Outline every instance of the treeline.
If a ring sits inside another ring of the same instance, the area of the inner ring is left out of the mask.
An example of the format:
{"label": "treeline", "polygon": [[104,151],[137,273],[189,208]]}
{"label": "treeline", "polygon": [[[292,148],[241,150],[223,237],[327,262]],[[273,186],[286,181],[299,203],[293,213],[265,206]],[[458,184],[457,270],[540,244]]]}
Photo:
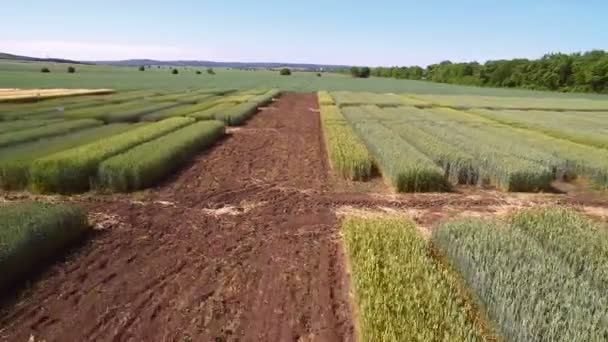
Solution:
{"label": "treeline", "polygon": [[400,79],[427,80],[444,83],[494,87],[505,87],[560,91],[608,93],[608,53],[600,50],[596,50],[583,53],[565,54],[548,54],[539,59],[533,60],[523,59],[501,60],[492,60],[482,64],[476,62],[464,63],[454,63],[446,61],[423,68],[418,66],[406,67],[380,67],[372,69],[372,76],[381,77],[390,77]]}

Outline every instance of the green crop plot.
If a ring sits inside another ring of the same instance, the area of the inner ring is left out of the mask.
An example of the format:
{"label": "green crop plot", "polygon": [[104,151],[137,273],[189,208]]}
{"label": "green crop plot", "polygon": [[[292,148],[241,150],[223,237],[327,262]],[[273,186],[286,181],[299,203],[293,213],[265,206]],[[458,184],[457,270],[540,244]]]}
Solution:
{"label": "green crop plot", "polygon": [[0,147],[4,147],[26,142],[50,137],[65,134],[82,129],[102,125],[102,122],[95,120],[85,119],[83,120],[68,121],[53,123],[48,125],[26,129],[15,132],[7,132],[0,135]]}
{"label": "green crop plot", "polygon": [[[508,341],[600,341],[608,338],[608,306],[603,268],[605,253],[594,253],[607,248],[605,235],[588,229],[589,223],[579,217],[559,212],[524,213],[517,215],[511,225],[492,220],[465,219],[447,223],[433,232],[433,241],[448,258],[453,267],[461,274],[470,288],[476,293],[480,306],[485,308],[489,317]],[[581,238],[568,229],[573,227],[576,232],[587,231]]]}
{"label": "green crop plot", "polygon": [[159,137],[193,123],[194,119],[182,118],[172,118],[150,124],[103,140],[78,147],[44,157],[35,161],[30,168],[31,186],[34,191],[41,192],[56,192],[65,193],[85,191],[94,183],[98,167],[100,163],[131,148]]}
{"label": "green crop plot", "polygon": [[321,118],[327,150],[334,170],[345,179],[356,180],[364,180],[371,177],[373,165],[372,157],[365,146],[352,130],[340,111],[339,107],[331,105],[321,105]]}
{"label": "green crop plot", "polygon": [[87,232],[89,228],[86,215],[79,209],[68,205],[36,203],[30,203],[0,204],[0,257],[0,288],[5,288],[26,275],[39,265],[60,253],[63,249]]}
{"label": "green crop plot", "polygon": [[0,188],[10,190],[22,189],[26,187],[29,181],[29,168],[36,159],[41,158],[65,150],[86,144],[121,133],[134,128],[139,125],[132,125],[124,124],[112,124],[84,129],[67,134],[2,148],[0,148]]}
{"label": "green crop plot", "polygon": [[450,189],[450,185],[444,175],[444,171],[428,157],[387,128],[376,120],[370,120],[366,108],[355,106],[348,106],[343,109],[344,115],[372,153],[381,171],[391,182],[397,191],[404,192],[414,192],[445,191]]}
{"label": "green crop plot", "polygon": [[98,173],[97,187],[116,191],[129,191],[151,186],[161,180],[194,155],[210,145],[224,135],[224,124],[217,121],[201,121],[177,130],[164,136],[138,146],[124,153],[111,158],[101,163]]}
{"label": "green crop plot", "polygon": [[429,245],[419,234],[413,222],[402,219],[390,218],[348,218],[341,224],[354,287],[360,331],[362,341],[482,341],[484,335],[479,324],[467,315],[464,302],[457,289],[458,280],[444,269],[431,255]]}

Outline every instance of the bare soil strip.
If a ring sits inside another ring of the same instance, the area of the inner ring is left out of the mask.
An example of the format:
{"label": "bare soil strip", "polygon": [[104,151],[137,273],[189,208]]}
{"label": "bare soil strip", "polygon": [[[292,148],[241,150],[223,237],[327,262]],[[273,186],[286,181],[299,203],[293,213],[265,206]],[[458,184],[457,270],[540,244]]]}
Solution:
{"label": "bare soil strip", "polygon": [[[381,193],[360,193],[359,185],[345,183],[335,184],[328,167],[315,94],[288,94],[259,113],[242,128],[231,129],[229,136],[156,189],[129,195],[86,195],[69,198],[40,197],[45,200],[70,200],[87,208],[97,230],[95,236],[45,273],[13,303],[6,305],[0,317],[0,341],[82,341],[353,341],[355,334],[351,312],[348,281],[338,224],[342,215],[405,215],[417,221],[426,236],[439,221],[462,215],[502,215],[516,209],[554,204],[571,206],[608,220],[608,201],[605,196],[591,196],[584,192],[571,191],[569,195],[545,194],[511,194],[463,188],[459,193],[394,195],[377,180],[369,190]],[[31,195],[3,193],[0,200],[9,201],[27,198]]]}

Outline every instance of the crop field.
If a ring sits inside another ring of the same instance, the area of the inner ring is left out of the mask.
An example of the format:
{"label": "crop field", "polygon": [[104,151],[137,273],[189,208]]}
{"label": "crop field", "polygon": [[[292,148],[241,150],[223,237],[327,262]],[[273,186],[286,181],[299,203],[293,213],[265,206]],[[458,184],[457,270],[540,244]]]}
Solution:
{"label": "crop field", "polygon": [[[246,80],[238,82],[211,81],[203,87],[170,84],[156,88],[119,89],[113,93],[0,104],[0,285],[6,293],[0,312],[0,340],[27,341],[141,340],[208,341],[608,341],[608,224],[608,101],[600,96],[580,97],[485,90],[479,95],[456,87],[436,92],[420,88],[366,87],[337,75],[295,75],[290,87],[261,71],[260,83],[247,82],[243,71],[217,70]],[[94,66],[82,66],[83,88],[99,82]],[[136,76],[155,81],[162,71],[148,70]],[[63,76],[50,73],[48,81],[59,87]],[[291,91],[318,87],[306,93]]]}
{"label": "crop field", "polygon": [[[257,108],[272,102],[281,92],[270,89],[258,89],[246,91],[215,89],[190,89],[183,91],[133,91],[112,93],[108,95],[86,96],[71,98],[52,99],[35,103],[14,103],[0,104],[0,184],[3,189],[28,189],[39,192],[50,193],[57,192],[64,193],[81,192],[91,189],[121,191],[129,191],[152,186],[174,171],[179,162],[183,163],[195,154],[210,145],[224,134],[224,125],[240,125],[256,113]],[[219,120],[207,122],[196,120]]]}
{"label": "crop field", "polygon": [[558,100],[515,98],[510,103],[507,98],[474,97],[432,96],[337,92],[325,94],[324,102],[329,95],[336,103],[343,115],[377,161],[379,169],[396,190],[401,192],[448,191],[453,185],[466,184],[498,188],[506,191],[525,192],[551,191],[552,182],[584,178],[601,188],[608,187],[608,161],[606,155],[608,124],[608,102],[599,100],[565,99]]}

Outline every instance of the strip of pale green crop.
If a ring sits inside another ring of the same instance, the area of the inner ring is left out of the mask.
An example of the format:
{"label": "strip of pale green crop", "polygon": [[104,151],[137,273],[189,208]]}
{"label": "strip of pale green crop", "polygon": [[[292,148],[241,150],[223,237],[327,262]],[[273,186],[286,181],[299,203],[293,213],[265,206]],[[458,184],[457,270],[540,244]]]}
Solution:
{"label": "strip of pale green crop", "polygon": [[[467,120],[466,124],[472,127],[469,131],[474,141],[482,141],[486,144],[491,143],[495,145],[502,141],[502,146],[513,154],[551,167],[556,170],[558,175],[562,174],[568,177],[573,174],[587,177],[602,187],[608,187],[608,161],[605,150],[546,135],[542,133],[501,124],[494,121],[460,111],[442,110],[443,115],[450,113],[461,120]],[[461,121],[451,120],[446,123],[451,131],[457,130]],[[441,118],[432,117],[434,123]],[[431,110],[430,113],[436,113],[440,110]]]}
{"label": "strip of pale green crop", "polygon": [[513,341],[605,341],[608,337],[608,298],[605,291],[599,290],[579,273],[569,266],[567,262],[552,251],[544,248],[541,244],[520,230],[497,221],[477,219],[465,219],[444,224],[433,232],[433,241],[448,258],[453,267],[461,274],[470,288],[474,290],[481,305],[506,339]]}
{"label": "strip of pale green crop", "polygon": [[90,119],[86,119],[82,120],[65,121],[39,127],[36,127],[15,132],[11,132],[0,134],[0,147],[12,146],[17,144],[64,134],[86,128],[103,125],[103,123],[99,121]]}
{"label": "strip of pale green crop", "polygon": [[550,251],[566,261],[572,270],[589,281],[601,291],[608,294],[608,235],[606,229],[594,221],[572,210],[554,208],[523,211],[516,214],[511,218],[511,223],[532,237],[546,250]]}
{"label": "strip of pale green crop", "polygon": [[330,93],[337,105],[341,107],[348,106],[353,106],[376,105],[382,107],[400,106],[406,104],[406,99],[400,95],[392,94],[381,94],[369,92],[351,92],[338,91]]}
{"label": "strip of pale green crop", "polygon": [[15,132],[27,129],[43,126],[56,123],[63,121],[62,119],[49,119],[45,120],[26,120],[6,121],[4,122],[0,121],[0,134]]}
{"label": "strip of pale green crop", "polygon": [[216,111],[214,115],[214,119],[222,121],[228,125],[233,126],[237,126],[243,124],[247,120],[253,116],[258,110],[258,101],[254,102],[247,102],[238,104],[234,106],[230,106],[223,110]]}
{"label": "strip of pale green crop", "polygon": [[445,172],[446,177],[453,183],[458,184],[479,184],[481,171],[475,157],[450,143],[449,143],[413,126],[409,122],[408,112],[415,111],[419,112],[419,109],[412,107],[407,107],[387,108],[381,109],[377,107],[366,107],[370,116],[375,119],[380,121],[384,126],[426,155],[437,164],[442,167]]}
{"label": "strip of pale green crop", "polygon": [[333,169],[341,176],[346,179],[353,180],[365,180],[371,177],[373,165],[373,161],[371,155],[365,146],[357,136],[343,116],[338,106],[320,105],[320,112],[325,141]]}
{"label": "strip of pale green crop", "polygon": [[523,143],[514,137],[517,133],[507,127],[496,130],[485,122],[470,121],[466,113],[450,110],[435,110],[429,109],[421,110],[408,107],[399,109],[408,123],[425,132],[436,137],[444,142],[460,149],[474,157],[479,173],[479,179],[484,183],[488,183],[509,191],[536,191],[548,189],[554,177],[554,169],[566,169],[565,162],[533,145]]}
{"label": "strip of pale green crop", "polygon": [[174,94],[170,94],[161,96],[157,96],[150,99],[151,102],[176,102],[184,104],[195,104],[204,101],[209,98],[215,96],[212,94],[201,94],[195,91],[187,91],[189,92]]}
{"label": "strip of pale green crop", "polygon": [[114,105],[103,106],[82,110],[77,110],[63,114],[67,118],[92,118],[111,123],[112,122],[133,122],[138,120],[142,116],[146,114],[171,108],[176,106],[179,104],[172,102],[162,102],[158,103],[140,102],[131,102]]}
{"label": "strip of pale green crop", "polygon": [[558,98],[508,97],[484,96],[443,95],[435,94],[433,95],[414,95],[413,97],[429,102],[435,105],[466,109],[467,108],[506,109],[545,110],[561,110],[604,111],[608,110],[608,101],[602,100],[594,100],[578,98]]}
{"label": "strip of pale green crop", "polygon": [[193,123],[194,119],[186,118],[172,118],[149,124],[139,128],[99,141],[64,151],[36,160],[30,168],[31,187],[34,191],[46,193],[51,192],[69,193],[85,191],[90,188],[91,183],[96,175],[99,164],[109,158],[124,152],[131,148],[159,137]]}
{"label": "strip of pale green crop", "polygon": [[34,160],[65,150],[86,144],[121,133],[134,128],[139,125],[119,124],[111,124],[81,130],[63,135],[7,147],[0,149],[0,188],[8,190],[13,190],[22,189],[26,187],[29,181],[29,169]]}
{"label": "strip of pale green crop", "polygon": [[152,186],[164,178],[197,153],[209,146],[223,135],[225,130],[224,124],[218,121],[201,121],[188,126],[146,143],[140,145],[124,153],[111,158],[101,163],[97,177],[96,185],[101,188],[117,191],[130,191]]}
{"label": "strip of pale green crop", "polygon": [[480,341],[484,339],[481,327],[467,315],[464,302],[458,291],[457,280],[433,259],[427,242],[421,238],[413,223],[402,219],[380,218],[373,219],[357,218],[349,218],[344,221],[342,228],[355,294],[360,330],[360,341]]}
{"label": "strip of pale green crop", "polygon": [[398,192],[413,192],[444,191],[450,189],[450,184],[444,176],[444,171],[425,155],[396,135],[376,120],[371,119],[365,107],[348,106],[343,109],[344,115],[372,153],[384,175],[388,177]]}
{"label": "strip of pale green crop", "polygon": [[206,110],[217,105],[217,100],[221,97],[215,96],[210,96],[200,103],[188,105],[184,105],[171,108],[144,115],[139,119],[142,121],[156,121],[164,119],[173,117],[186,116],[192,116],[189,114],[192,114]]}
{"label": "strip of pale green crop", "polygon": [[51,258],[59,254],[70,244],[74,242],[89,230],[86,214],[79,209],[71,206],[60,204],[29,203],[0,204],[0,257],[0,289],[12,285],[41,264],[46,263]]}
{"label": "strip of pale green crop", "polygon": [[236,104],[232,103],[209,103],[206,108],[193,112],[189,113],[188,116],[196,119],[197,120],[212,120],[216,119],[216,115],[219,115],[220,112],[228,110],[236,106]]}
{"label": "strip of pale green crop", "polygon": [[0,105],[0,119],[5,120],[41,118],[45,118],[62,117],[64,112],[73,110],[119,103],[141,99],[147,96],[155,96],[159,92],[147,91],[130,91],[132,92],[117,93],[109,95],[87,96],[70,99],[60,99],[43,101],[33,104],[23,104],[7,106]]}
{"label": "strip of pale green crop", "polygon": [[530,111],[523,111],[491,110],[477,109],[468,111],[471,113],[510,126],[538,131],[554,137],[601,148],[608,148],[608,137],[606,133],[608,130],[608,118],[602,122],[596,121],[585,122],[583,113],[581,118],[577,118],[558,112]]}
{"label": "strip of pale green crop", "polygon": [[335,105],[335,103],[333,97],[326,91],[318,91],[317,94],[319,106],[331,106]]}

